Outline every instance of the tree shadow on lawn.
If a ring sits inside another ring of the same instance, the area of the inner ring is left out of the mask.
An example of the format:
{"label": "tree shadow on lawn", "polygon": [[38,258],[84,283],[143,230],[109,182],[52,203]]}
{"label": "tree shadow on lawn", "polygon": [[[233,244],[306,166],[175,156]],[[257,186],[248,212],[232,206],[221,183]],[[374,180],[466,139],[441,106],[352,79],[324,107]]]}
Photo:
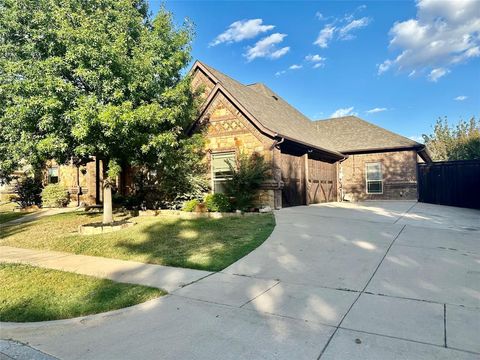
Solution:
{"label": "tree shadow on lawn", "polygon": [[[51,229],[52,233],[59,231],[61,227],[54,226],[60,224],[62,219],[66,216],[71,217],[73,216],[91,219],[99,216],[95,213],[87,213],[83,212],[81,213],[72,213],[58,214],[45,217],[22,223],[18,223],[8,224],[9,223],[0,224],[0,240],[7,239],[12,236],[25,232],[40,223],[51,222]],[[78,229],[73,227],[69,230],[75,231]]]}
{"label": "tree shadow on lawn", "polygon": [[219,219],[196,219],[192,220],[176,219],[156,222],[145,226],[141,231],[145,238],[138,242],[126,240],[118,242],[117,246],[130,253],[142,255],[147,263],[212,271],[220,271],[247,254],[264,242],[273,230],[275,222],[272,215],[262,215],[253,217],[235,217]]}
{"label": "tree shadow on lawn", "polygon": [[144,286],[115,282],[107,279],[103,279],[72,273],[55,270],[37,268],[33,266],[17,264],[6,264],[0,274],[8,268],[12,268],[14,272],[9,271],[3,272],[4,279],[11,282],[5,286],[5,292],[0,298],[0,321],[17,322],[43,321],[65,319],[99,313],[129,307],[166,294],[164,290]]}

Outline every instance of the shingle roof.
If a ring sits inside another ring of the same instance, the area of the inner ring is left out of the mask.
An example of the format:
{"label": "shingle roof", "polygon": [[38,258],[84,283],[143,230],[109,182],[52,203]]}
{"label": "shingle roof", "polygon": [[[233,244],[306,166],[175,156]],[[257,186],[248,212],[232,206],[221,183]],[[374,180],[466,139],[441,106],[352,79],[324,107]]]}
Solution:
{"label": "shingle roof", "polygon": [[240,104],[265,128],[281,137],[309,145],[318,149],[333,153],[339,156],[353,152],[372,150],[379,150],[413,148],[420,150],[424,148],[423,145],[400,135],[394,133],[354,116],[349,116],[324,120],[312,121],[284,100],[264,84],[260,83],[244,85],[219,71],[203,63],[198,61],[230,94]]}
{"label": "shingle roof", "polygon": [[403,148],[423,148],[422,144],[387,130],[354,116],[347,116],[343,117],[314,121],[314,123],[319,133],[319,139],[334,139],[335,145],[333,149],[345,153],[371,150],[375,150]]}
{"label": "shingle roof", "polygon": [[337,153],[334,144],[330,139],[318,136],[311,120],[298,111],[265,85],[260,83],[248,85],[244,85],[215,69],[203,63],[201,63],[221,84],[242,106],[246,108],[251,115],[266,128],[282,137],[285,137],[306,144],[319,149]]}

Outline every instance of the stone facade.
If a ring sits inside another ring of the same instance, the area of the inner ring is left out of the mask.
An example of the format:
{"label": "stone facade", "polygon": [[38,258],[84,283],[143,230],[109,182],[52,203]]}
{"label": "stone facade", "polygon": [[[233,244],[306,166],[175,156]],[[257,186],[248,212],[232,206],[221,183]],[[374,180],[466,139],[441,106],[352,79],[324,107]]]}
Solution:
{"label": "stone facade", "polygon": [[[371,200],[413,200],[417,199],[417,153],[412,150],[408,151],[386,152],[364,154],[351,154],[339,167],[339,180],[343,193],[343,199],[348,201]],[[367,194],[366,187],[366,164],[378,162],[382,164],[383,188],[383,194]]]}
{"label": "stone facade", "polygon": [[69,191],[71,201],[76,202],[78,198],[77,197],[78,192],[80,189],[80,202],[90,205],[95,204],[96,198],[96,170],[95,161],[90,162],[78,168],[73,164],[59,165],[53,161],[48,161],[42,173],[42,181],[44,186],[49,184],[49,180],[48,169],[52,167],[58,167],[58,183]]}
{"label": "stone facade", "polygon": [[[250,155],[254,153],[262,155],[267,162],[271,164],[273,170],[273,146],[274,140],[262,134],[222,93],[217,93],[205,111],[203,116],[200,120],[200,125],[205,132],[206,138],[206,147],[208,167],[210,169],[211,154],[226,152],[235,152],[237,155],[242,154]],[[260,207],[269,206],[272,208],[279,207],[278,198],[281,198],[281,190],[278,189],[278,183],[274,178],[272,169],[271,179],[268,179],[257,195],[256,205]],[[194,75],[192,82],[197,86],[201,86],[202,81],[209,81],[207,77],[201,72],[197,71]],[[207,175],[212,182],[212,175],[209,171]],[[212,85],[208,82],[203,88],[207,88]]]}

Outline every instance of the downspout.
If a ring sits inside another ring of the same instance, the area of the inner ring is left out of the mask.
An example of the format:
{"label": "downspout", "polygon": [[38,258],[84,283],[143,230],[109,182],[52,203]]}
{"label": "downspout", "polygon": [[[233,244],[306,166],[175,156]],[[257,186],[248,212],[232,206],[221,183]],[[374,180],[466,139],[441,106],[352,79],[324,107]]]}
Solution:
{"label": "downspout", "polygon": [[[272,162],[274,166],[275,164],[275,153],[274,149],[276,148],[286,140],[282,136],[281,140],[275,140],[272,145],[271,147],[272,153]],[[281,177],[280,180],[276,179],[275,179],[277,183],[277,189],[280,189],[281,185],[280,187]],[[278,136],[278,134],[275,134],[275,136]],[[275,173],[274,176],[275,178]]]}
{"label": "downspout", "polygon": [[[275,160],[275,153],[274,149],[276,148],[286,140],[282,137],[280,140],[276,139],[273,143],[271,147],[272,153],[272,166],[274,173],[274,179],[276,183],[276,190],[280,190],[281,188],[281,168],[280,171],[280,177],[279,179],[276,175]],[[274,207],[277,208],[282,208],[281,204],[279,206],[279,203],[276,198],[276,195],[274,195]],[[275,134],[276,138],[279,134]],[[281,202],[281,198],[280,201]]]}
{"label": "downspout", "polygon": [[339,173],[340,173],[338,177],[339,181],[340,193],[340,202],[342,202],[344,201],[343,182],[343,171],[342,162],[346,160],[349,157],[347,156],[337,162],[339,163],[340,170],[339,168]]}

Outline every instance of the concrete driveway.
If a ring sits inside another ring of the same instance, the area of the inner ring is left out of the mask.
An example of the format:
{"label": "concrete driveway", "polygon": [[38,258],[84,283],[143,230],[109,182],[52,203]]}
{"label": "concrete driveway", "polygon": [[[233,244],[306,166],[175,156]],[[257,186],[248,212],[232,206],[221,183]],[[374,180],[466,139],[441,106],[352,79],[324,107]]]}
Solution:
{"label": "concrete driveway", "polygon": [[27,342],[35,348],[62,359],[275,359],[410,359],[480,359],[480,211],[406,202],[335,203],[285,209],[276,213],[277,225],[271,237],[260,247],[228,268],[175,291],[171,295],[123,310],[77,319],[38,324],[2,324],[1,337]]}

